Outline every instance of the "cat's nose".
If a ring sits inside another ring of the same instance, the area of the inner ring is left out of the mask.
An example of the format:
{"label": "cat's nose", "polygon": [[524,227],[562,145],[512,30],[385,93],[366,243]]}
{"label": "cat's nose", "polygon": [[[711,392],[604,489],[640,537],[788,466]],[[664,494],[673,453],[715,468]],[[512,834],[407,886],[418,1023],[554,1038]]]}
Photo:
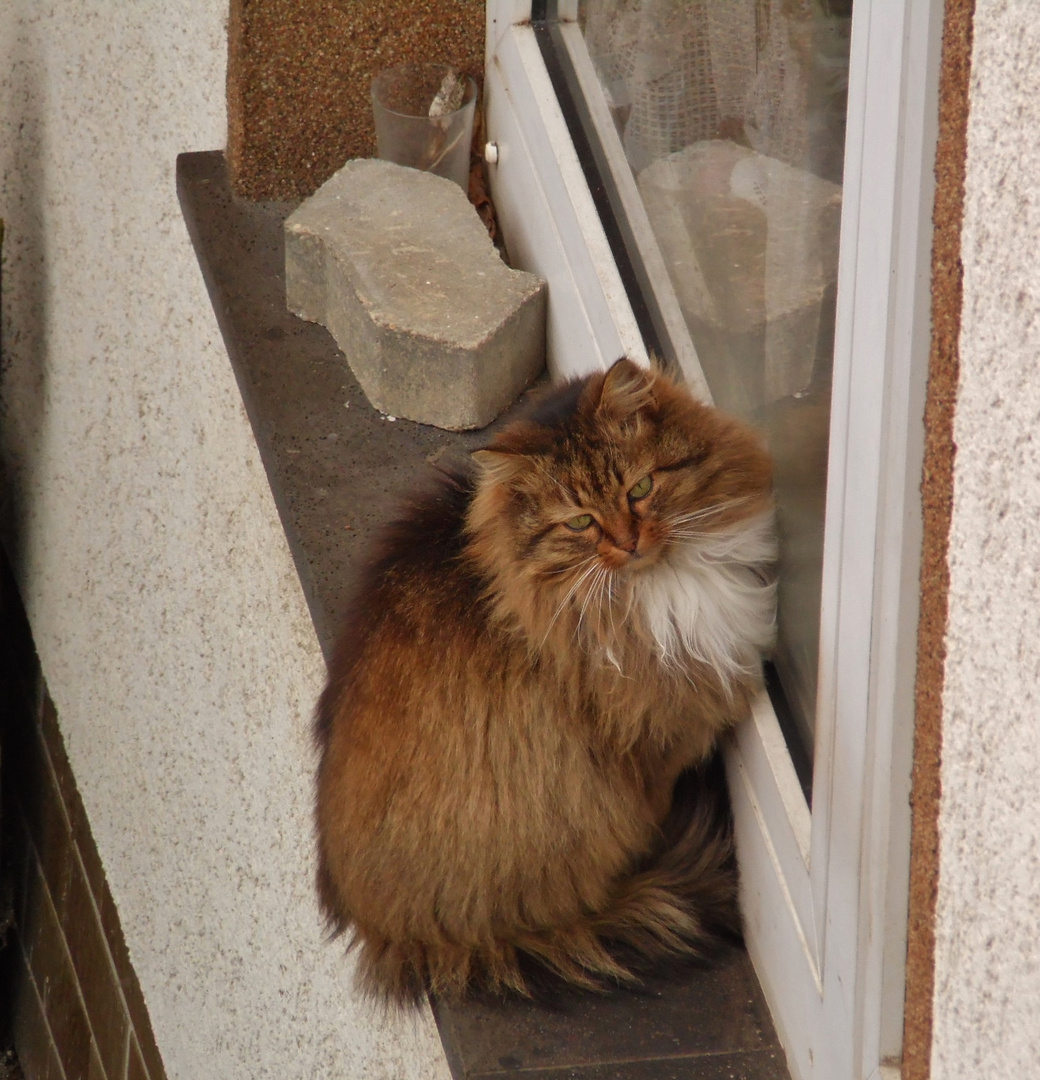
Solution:
{"label": "cat's nose", "polygon": [[639,544],[639,528],[634,522],[622,520],[617,520],[606,524],[604,539],[615,550],[624,552],[629,555],[636,555]]}

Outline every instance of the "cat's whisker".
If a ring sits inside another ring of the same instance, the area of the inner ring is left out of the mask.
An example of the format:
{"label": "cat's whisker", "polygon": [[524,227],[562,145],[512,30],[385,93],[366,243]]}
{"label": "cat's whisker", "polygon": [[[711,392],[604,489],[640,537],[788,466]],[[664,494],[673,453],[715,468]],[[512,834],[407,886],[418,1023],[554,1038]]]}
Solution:
{"label": "cat's whisker", "polygon": [[573,565],[566,566],[553,570],[539,571],[539,575],[545,577],[558,575],[575,572],[594,561],[599,557],[596,553]]}
{"label": "cat's whisker", "polygon": [[592,556],[579,566],[591,563],[572,583],[549,622],[544,636],[539,644],[539,651],[543,648],[555,623],[564,609],[574,596],[581,585],[597,568],[595,561],[597,556]]}
{"label": "cat's whisker", "polygon": [[596,582],[595,594],[593,598],[597,630],[602,631],[604,622],[604,607],[610,613],[609,597],[614,573],[609,568],[604,567]]}
{"label": "cat's whisker", "polygon": [[586,572],[579,576],[571,585],[556,609],[548,625],[546,634],[540,645],[544,645],[549,632],[557,619],[574,595],[582,582],[589,574],[593,568],[589,568]]}
{"label": "cat's whisker", "polygon": [[595,593],[595,600],[591,608],[595,611],[598,629],[604,630],[604,608],[611,633],[602,653],[622,678],[627,678],[613,649],[620,639],[615,621],[615,584],[618,576],[607,567],[602,567],[590,591],[590,597]]}
{"label": "cat's whisker", "polygon": [[720,533],[715,533],[699,531],[688,531],[672,530],[669,536],[662,538],[665,544],[674,544],[689,540],[709,540],[718,537]]}
{"label": "cat's whisker", "polygon": [[605,654],[608,661],[615,669],[622,678],[628,679],[623,670],[614,648],[622,639],[624,634],[619,634],[615,622],[615,601],[615,584],[618,576],[610,570],[605,577],[604,601],[606,605],[610,628],[610,638]]}
{"label": "cat's whisker", "polygon": [[[607,580],[607,594],[606,599],[612,639],[616,641],[618,638],[618,632],[616,627],[614,618],[615,600],[614,586],[615,582],[615,578],[612,573]],[[629,593],[631,596],[631,589]]]}
{"label": "cat's whisker", "polygon": [[741,505],[749,501],[749,497],[738,497],[724,502],[705,507],[695,511],[663,518],[663,524],[670,526],[679,526],[692,523],[716,516],[726,511]]}
{"label": "cat's whisker", "polygon": [[710,528],[717,523],[712,520],[715,515],[709,516],[702,516],[673,520],[666,519],[662,520],[661,524],[665,529],[673,531]]}
{"label": "cat's whisker", "polygon": [[621,621],[626,624],[630,619],[635,599],[635,589],[630,587],[627,592],[627,600],[625,610]]}
{"label": "cat's whisker", "polygon": [[694,510],[687,511],[683,513],[672,515],[674,520],[684,519],[694,519],[714,515],[739,504],[744,501],[743,497],[738,497],[737,499],[727,500],[723,502],[710,504]]}
{"label": "cat's whisker", "polygon": [[609,622],[612,640],[615,640],[617,635],[613,615],[615,574],[609,570],[604,574],[600,587],[598,601],[599,606],[598,621],[603,623],[603,615],[605,610]]}
{"label": "cat's whisker", "polygon": [[595,574],[598,570],[595,557],[587,561],[592,564],[587,567],[572,584],[557,611],[557,617],[563,609],[575,596],[582,585],[590,576]]}
{"label": "cat's whisker", "polygon": [[580,628],[582,624],[591,599],[597,588],[602,580],[602,576],[606,572],[604,567],[601,565],[596,567],[596,573],[587,591],[579,612],[577,623],[577,627]]}

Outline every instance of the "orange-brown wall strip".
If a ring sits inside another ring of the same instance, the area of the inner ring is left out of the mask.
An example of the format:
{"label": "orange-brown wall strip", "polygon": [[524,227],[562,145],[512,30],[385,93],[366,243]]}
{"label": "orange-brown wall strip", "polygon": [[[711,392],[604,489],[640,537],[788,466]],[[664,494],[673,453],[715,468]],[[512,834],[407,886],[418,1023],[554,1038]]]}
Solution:
{"label": "orange-brown wall strip", "polygon": [[902,1080],[929,1080],[934,974],[934,924],[939,868],[938,812],[941,787],[942,707],[949,579],[948,548],[952,509],[954,457],[953,425],[959,372],[958,346],[962,300],[961,231],[963,209],[969,86],[974,0],[946,0],[945,6],[939,98],[939,134],[935,168],[936,183],[932,261],[932,333],[925,415],[926,433],[922,494],[924,532],[916,683],[915,734],[912,792],[912,833],[906,994]]}
{"label": "orange-brown wall strip", "polygon": [[296,199],[308,196],[349,159],[374,155],[375,141],[369,94],[373,76],[398,62],[448,62],[482,82],[485,20],[484,0],[264,0],[231,0],[228,33],[228,164],[235,193],[253,199]]}

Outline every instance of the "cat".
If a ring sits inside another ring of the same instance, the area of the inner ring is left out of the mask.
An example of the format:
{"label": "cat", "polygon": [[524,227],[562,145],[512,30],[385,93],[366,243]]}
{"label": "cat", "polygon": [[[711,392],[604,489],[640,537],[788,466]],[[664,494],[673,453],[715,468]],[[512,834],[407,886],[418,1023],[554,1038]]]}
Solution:
{"label": "cat", "polygon": [[449,474],[388,529],[355,599],[316,714],[318,894],[332,929],[352,932],[360,988],[388,1005],[416,1003],[426,991],[455,998],[473,989],[530,994],[532,967],[592,990],[632,981],[639,963],[703,954],[720,936],[740,932],[731,833],[694,773],[692,805],[677,815],[671,804],[678,777],[711,757],[721,734],[747,714],[774,636],[774,541],[770,457],[752,429],[700,402],[663,371],[622,358],[608,370],[562,385],[472,455],[474,468]]}

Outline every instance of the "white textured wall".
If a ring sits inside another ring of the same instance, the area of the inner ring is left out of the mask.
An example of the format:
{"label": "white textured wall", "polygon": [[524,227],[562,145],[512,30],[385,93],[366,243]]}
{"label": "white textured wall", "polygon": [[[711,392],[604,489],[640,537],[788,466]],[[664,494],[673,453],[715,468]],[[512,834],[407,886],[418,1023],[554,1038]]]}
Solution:
{"label": "white textured wall", "polygon": [[224,145],[225,0],[62,0],[5,0],[0,5],[0,213],[7,221],[4,276],[4,453],[13,503],[7,524],[38,649],[171,1080],[210,1078],[447,1077],[441,1050],[430,1020],[385,1027],[351,998],[348,963],[322,939],[311,887],[309,714],[323,674],[319,651],[175,196],[175,154]]}
{"label": "white textured wall", "polygon": [[944,710],[940,871],[937,931],[933,1080],[1027,1080],[1040,1075],[1040,549],[1040,64],[1040,20],[1035,0],[977,0],[963,247],[964,301],[961,340],[961,380],[955,427],[957,450],[951,552],[950,616]]}

